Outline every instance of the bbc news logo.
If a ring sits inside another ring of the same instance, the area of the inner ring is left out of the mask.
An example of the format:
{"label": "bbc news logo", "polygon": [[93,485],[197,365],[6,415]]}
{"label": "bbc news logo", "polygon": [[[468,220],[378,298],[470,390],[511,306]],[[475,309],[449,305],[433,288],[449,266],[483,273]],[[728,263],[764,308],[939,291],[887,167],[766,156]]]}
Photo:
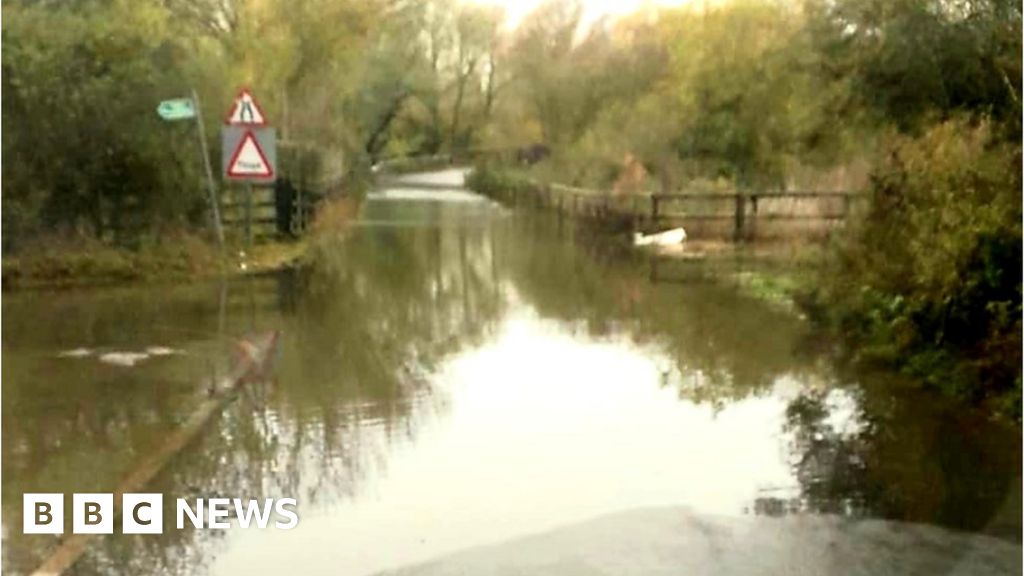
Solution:
{"label": "bbc news logo", "polygon": [[[233,512],[239,528],[266,528],[272,524],[276,529],[289,530],[298,526],[297,503],[293,498],[254,500],[219,498],[189,500],[180,498],[176,500],[176,528],[180,530],[189,525],[198,529],[228,529],[233,526],[229,520]],[[74,493],[72,497],[72,532],[78,534],[110,534],[114,533],[115,510],[113,493]],[[158,493],[124,493],[121,504],[121,532],[125,534],[162,534],[164,530],[163,495]],[[64,530],[64,493],[25,493],[23,497],[23,533],[28,534],[62,534]]]}

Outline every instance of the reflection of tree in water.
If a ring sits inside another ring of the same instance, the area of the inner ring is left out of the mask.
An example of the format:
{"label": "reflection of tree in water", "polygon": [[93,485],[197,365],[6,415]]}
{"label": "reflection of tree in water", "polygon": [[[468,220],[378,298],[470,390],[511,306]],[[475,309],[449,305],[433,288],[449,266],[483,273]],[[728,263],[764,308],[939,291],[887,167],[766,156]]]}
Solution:
{"label": "reflection of tree in water", "polygon": [[654,284],[648,279],[648,261],[630,248],[588,238],[583,231],[566,229],[557,234],[543,218],[516,222],[521,229],[514,230],[515,241],[503,242],[498,255],[517,288],[544,317],[575,323],[593,337],[627,336],[639,345],[651,345],[671,359],[671,366],[666,367],[666,379],[678,387],[682,395],[694,401],[709,402],[717,406],[755,394],[767,393],[780,377],[798,374],[811,381],[818,370],[809,357],[798,354],[795,349],[805,328],[797,318],[714,283]]}
{"label": "reflection of tree in water", "polygon": [[[384,473],[392,444],[412,442],[422,423],[446,408],[446,400],[430,385],[430,374],[443,358],[484,337],[500,314],[503,304],[494,288],[489,239],[483,230],[423,228],[376,229],[355,235],[345,242],[322,245],[313,264],[281,284],[297,293],[275,299],[286,304],[281,354],[274,384],[267,389],[266,403],[245,396],[226,410],[197,444],[189,448],[160,480],[159,490],[170,497],[207,498],[214,496],[253,498],[298,496],[301,505],[324,504],[354,495],[372,478]],[[160,539],[115,535],[90,551],[77,568],[81,573],[191,573],[210,558],[220,536],[216,531],[171,530]],[[165,517],[174,522],[173,501],[166,507]]]}
{"label": "reflection of tree in water", "polygon": [[[215,330],[217,302],[209,285],[175,289],[172,296],[136,288],[12,294],[4,297],[3,430],[3,507],[5,530],[4,570],[29,571],[54,545],[54,538],[21,535],[23,492],[108,492],[150,447],[156,446],[194,407],[200,379],[207,375],[206,354],[222,350],[219,342],[195,341],[195,336],[166,331],[168,317],[203,334]],[[150,344],[184,349],[188,354],[150,359],[131,369],[102,364],[94,355],[84,358],[60,358],[57,351],[80,347],[100,347],[105,350],[137,350]]]}
{"label": "reflection of tree in water", "polygon": [[[775,516],[806,511],[854,516],[867,516],[870,511],[869,502],[876,501],[878,495],[866,494],[855,480],[864,476],[867,464],[858,450],[856,429],[862,425],[853,414],[846,415],[850,418],[841,423],[832,421],[830,417],[837,408],[829,403],[836,398],[836,394],[820,390],[807,390],[792,400],[786,410],[787,425],[784,430],[791,435],[791,463],[800,486],[801,496],[797,498],[761,497],[755,503],[755,511],[760,514]],[[855,430],[841,429],[844,423]]]}
{"label": "reflection of tree in water", "polygon": [[[999,427],[964,409],[891,382],[875,382],[862,385],[855,400],[842,390],[806,390],[790,403],[786,413],[791,464],[799,483],[798,495],[789,498],[773,496],[758,499],[756,512],[774,515],[796,512],[830,513],[856,517],[872,517],[937,524],[964,530],[1000,532],[1002,528],[988,527],[1013,490],[1020,465],[1020,438],[1011,429]],[[1014,537],[1019,539],[1019,524]]]}

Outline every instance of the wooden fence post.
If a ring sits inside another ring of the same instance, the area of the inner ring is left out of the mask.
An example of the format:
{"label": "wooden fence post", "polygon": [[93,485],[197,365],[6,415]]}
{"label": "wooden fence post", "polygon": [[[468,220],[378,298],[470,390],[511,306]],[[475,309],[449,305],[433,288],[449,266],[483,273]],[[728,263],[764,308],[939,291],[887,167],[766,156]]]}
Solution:
{"label": "wooden fence post", "polygon": [[743,238],[745,219],[745,195],[741,192],[737,192],[735,195],[734,233],[734,241],[740,242]]}
{"label": "wooden fence post", "polygon": [[254,188],[252,182],[246,184],[245,205],[245,210],[244,214],[245,222],[244,226],[245,240],[245,244],[247,248],[251,248],[253,241],[253,202]]}
{"label": "wooden fence post", "polygon": [[748,226],[747,240],[754,240],[757,234],[758,222],[758,196],[755,191],[751,196],[751,220]]}

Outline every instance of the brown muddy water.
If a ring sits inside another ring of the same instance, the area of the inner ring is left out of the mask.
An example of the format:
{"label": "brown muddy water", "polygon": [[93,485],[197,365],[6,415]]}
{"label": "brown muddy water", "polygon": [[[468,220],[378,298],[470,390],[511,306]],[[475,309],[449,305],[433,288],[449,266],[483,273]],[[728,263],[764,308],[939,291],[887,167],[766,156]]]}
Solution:
{"label": "brown muddy water", "polygon": [[[23,492],[107,492],[204,398],[206,382],[224,371],[239,335],[273,328],[283,331],[273,382],[255,385],[221,414],[149,487],[166,498],[164,535],[111,535],[95,542],[73,570],[74,574],[371,574],[628,510],[682,507],[709,517],[828,518],[828,522],[891,520],[994,536],[1020,554],[1021,433],[882,376],[855,376],[830,363],[807,323],[792,312],[745,295],[724,278],[737,270],[732,264],[667,280],[652,273],[648,259],[540,215],[514,214],[465,191],[393,189],[373,192],[350,236],[321,244],[310,267],[277,275],[189,285],[4,294],[2,308],[3,571],[12,574],[31,572],[58,543],[54,536],[21,534]],[[297,498],[300,523],[296,529],[176,530],[174,498]]]}

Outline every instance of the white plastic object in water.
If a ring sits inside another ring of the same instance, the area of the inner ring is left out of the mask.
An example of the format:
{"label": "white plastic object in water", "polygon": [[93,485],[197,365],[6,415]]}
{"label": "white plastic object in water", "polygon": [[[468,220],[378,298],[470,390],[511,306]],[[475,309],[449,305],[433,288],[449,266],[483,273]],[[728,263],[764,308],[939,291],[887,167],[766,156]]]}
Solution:
{"label": "white plastic object in water", "polygon": [[647,235],[637,232],[634,235],[634,246],[648,246],[652,245],[659,246],[672,246],[681,244],[688,238],[684,228],[681,227]]}
{"label": "white plastic object in water", "polygon": [[125,367],[131,367],[150,356],[146,353],[128,352],[111,352],[103,354],[99,358],[100,361],[108,364]]}

